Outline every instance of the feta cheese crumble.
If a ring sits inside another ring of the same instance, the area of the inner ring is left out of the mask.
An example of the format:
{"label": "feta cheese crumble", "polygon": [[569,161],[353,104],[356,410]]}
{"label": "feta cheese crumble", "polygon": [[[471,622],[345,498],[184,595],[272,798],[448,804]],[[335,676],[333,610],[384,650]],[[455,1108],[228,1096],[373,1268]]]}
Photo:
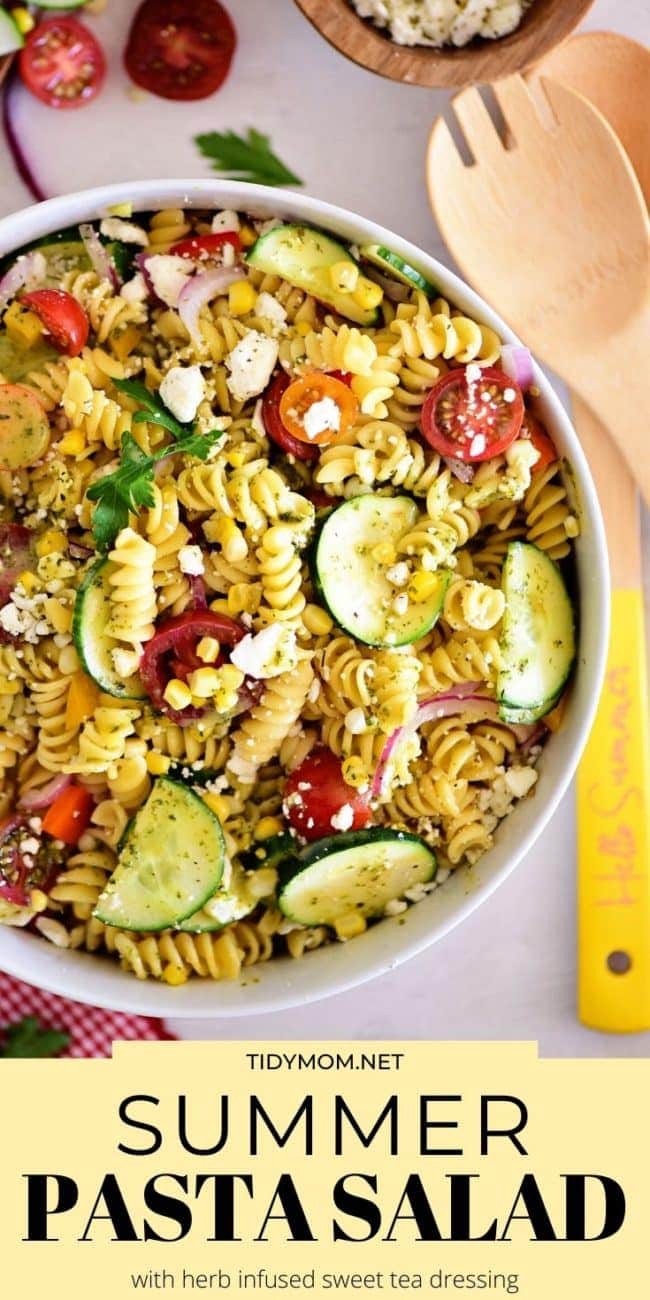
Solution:
{"label": "feta cheese crumble", "polygon": [[345,804],[330,818],[330,823],[333,829],[343,832],[350,830],[354,821],[354,810],[350,804]]}
{"label": "feta cheese crumble", "polygon": [[304,428],[308,438],[313,439],[327,431],[338,431],[340,427],[341,412],[336,402],[331,397],[327,396],[311,404],[305,413],[303,419]]}
{"label": "feta cheese crumble", "polygon": [[278,359],[278,342],[257,331],[249,330],[239,341],[226,359],[226,365],[230,372],[227,381],[228,388],[237,401],[245,401],[260,394],[267,386]]}
{"label": "feta cheese crumble", "polygon": [[234,648],[230,656],[230,661],[247,675],[257,679],[264,679],[277,676],[295,667],[297,660],[296,639],[294,631],[279,623],[275,623],[267,626],[255,635],[247,634]]}
{"label": "feta cheese crumble", "polygon": [[179,565],[182,573],[192,576],[201,576],[204,572],[204,565],[202,552],[198,545],[184,545],[178,552]]}
{"label": "feta cheese crumble", "polygon": [[170,307],[177,307],[180,293],[194,269],[193,263],[188,259],[172,254],[156,254],[147,258],[146,269],[156,296],[166,305]]}
{"label": "feta cheese crumble", "polygon": [[205,383],[199,365],[190,366],[174,366],[166,373],[160,386],[160,397],[169,411],[182,423],[190,423],[195,418],[198,407],[205,396]]}
{"label": "feta cheese crumble", "polygon": [[351,0],[360,17],[370,19],[379,27],[388,29],[389,35],[395,43],[408,46],[419,45],[438,47],[445,45],[463,46],[476,37],[494,39],[505,36],[517,28],[525,10],[533,0]]}
{"label": "feta cheese crumble", "polygon": [[148,243],[148,236],[146,230],[132,222],[115,217],[110,217],[102,220],[100,224],[100,233],[110,240],[115,240],[125,243],[137,244],[146,247]]}

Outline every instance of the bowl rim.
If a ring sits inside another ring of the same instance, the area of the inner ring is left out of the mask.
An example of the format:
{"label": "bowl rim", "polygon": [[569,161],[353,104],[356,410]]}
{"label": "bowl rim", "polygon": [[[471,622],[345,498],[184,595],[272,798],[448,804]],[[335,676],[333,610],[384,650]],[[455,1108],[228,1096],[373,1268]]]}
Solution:
{"label": "bowl rim", "polygon": [[[571,782],[594,718],[605,670],[609,621],[609,574],[604,526],[590,470],[568,415],[547,377],[535,362],[535,380],[551,417],[552,432],[566,448],[580,493],[583,512],[590,525],[592,549],[589,583],[593,604],[592,660],[580,664],[580,677],[588,682],[587,700],[581,714],[566,711],[574,732],[544,800],[502,865],[465,894],[451,913],[412,936],[386,919],[365,936],[381,931],[393,937],[383,953],[363,961],[363,938],[348,946],[331,945],[309,956],[309,965],[286,958],[243,970],[241,979],[232,983],[192,980],[178,990],[154,980],[140,981],[111,962],[97,961],[94,955],[60,949],[13,928],[0,926],[0,970],[48,991],[92,1005],[155,1017],[214,1019],[252,1016],[315,1002],[362,985],[418,955],[466,919],[507,878],[540,837]],[[134,213],[172,207],[231,207],[265,217],[274,215],[321,226],[353,242],[364,241],[386,244],[431,277],[460,309],[494,329],[505,342],[520,343],[516,335],[490,306],[453,271],[414,244],[377,223],[309,195],[236,181],[156,179],[103,185],[51,199],[0,218],[0,257],[64,226],[97,218],[114,204],[132,201]],[[437,890],[408,914],[427,910]],[[339,956],[338,970],[329,971],[331,953]]]}
{"label": "bowl rim", "polygon": [[437,47],[399,45],[369,19],[363,19],[349,0],[293,0],[302,14],[332,47],[359,66],[389,79],[432,88],[460,89],[473,84],[493,81],[530,68],[569,36],[584,19],[595,0],[576,0],[572,8],[562,0],[537,0],[525,10],[517,27],[509,34],[494,40],[480,38],[460,47],[447,46]]}

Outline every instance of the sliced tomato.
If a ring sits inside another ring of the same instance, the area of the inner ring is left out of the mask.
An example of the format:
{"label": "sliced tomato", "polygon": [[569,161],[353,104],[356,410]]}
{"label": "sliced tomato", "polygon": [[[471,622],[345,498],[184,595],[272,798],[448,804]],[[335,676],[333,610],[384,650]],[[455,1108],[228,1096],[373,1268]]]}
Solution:
{"label": "sliced tomato", "polygon": [[29,307],[38,316],[56,348],[71,357],[78,356],[87,342],[89,331],[89,321],[85,311],[72,295],[63,290],[53,289],[40,289],[21,296],[21,304]]}
{"label": "sliced tomato", "polygon": [[129,75],[135,83],[154,94],[171,100],[194,100],[209,96],[219,88],[227,76],[236,45],[236,32],[229,14],[218,0],[144,0],[134,17],[125,54],[125,65]]}
{"label": "sliced tomato", "polygon": [[[346,383],[331,374],[314,371],[295,380],[287,387],[280,398],[279,415],[283,425],[292,437],[313,447],[330,445],[346,438],[357,417],[359,410],[357,399]],[[305,427],[305,419],[312,406],[328,399],[338,408],[338,429],[326,428],[310,437]]]}
{"label": "sliced tomato", "polygon": [[29,906],[29,890],[37,888],[46,892],[54,881],[63,864],[63,852],[50,840],[44,840],[30,828],[27,816],[20,814],[13,814],[0,822],[0,899],[19,907]]}
{"label": "sliced tomato", "polygon": [[35,563],[32,545],[34,536],[31,530],[19,524],[0,524],[0,606],[4,605],[9,599],[17,580],[21,573],[32,570]]}
{"label": "sliced tomato", "polygon": [[241,252],[241,240],[237,231],[225,231],[208,234],[192,236],[178,242],[169,249],[170,253],[195,260],[206,260],[214,258],[226,245],[231,245],[237,252]]}
{"label": "sliced tomato", "polygon": [[280,371],[271,382],[262,399],[262,418],[268,437],[284,451],[301,461],[316,461],[319,456],[318,448],[301,441],[291,435],[285,427],[280,415],[280,403],[283,395],[290,385],[291,381],[284,371]]}
{"label": "sliced tomato", "polygon": [[196,653],[197,643],[204,637],[213,637],[221,646],[234,647],[245,634],[245,629],[233,619],[209,610],[184,613],[167,620],[146,644],[139,668],[140,677],[154,708],[178,722],[185,722],[200,717],[203,711],[192,706],[179,710],[172,709],[164,698],[164,691],[169,681],[178,676],[184,681],[190,672],[204,665]]}
{"label": "sliced tomato", "polygon": [[342,761],[326,746],[319,746],[312,750],[299,766],[290,774],[285,785],[283,800],[284,813],[291,827],[299,835],[308,840],[314,840],[330,834],[337,828],[332,821],[344,807],[350,811],[346,820],[346,830],[361,829],[371,821],[370,790],[363,794],[346,783],[342,774]]}
{"label": "sliced tomato", "polygon": [[558,452],[552,440],[543,425],[534,415],[526,411],[520,436],[530,439],[539,454],[539,458],[532,468],[533,475],[539,472],[558,460]]}
{"label": "sliced tomato", "polygon": [[323,489],[315,488],[311,488],[302,492],[314,506],[317,512],[325,510],[329,510],[341,503],[342,498],[328,495]]}
{"label": "sliced tomato", "polygon": [[465,461],[478,462],[493,458],[505,451],[519,434],[524,416],[524,399],[518,384],[498,368],[483,368],[477,376],[474,372],[479,368],[469,366],[452,369],[440,379],[429,393],[422,408],[421,425],[423,436],[441,455]]}
{"label": "sliced tomato", "polygon": [[51,107],[62,109],[75,109],[83,106],[96,97],[102,86],[106,72],[106,62],[102,49],[95,37],[82,23],[71,17],[54,17],[39,22],[29,34],[19,57],[19,72],[26,86],[38,99]]}

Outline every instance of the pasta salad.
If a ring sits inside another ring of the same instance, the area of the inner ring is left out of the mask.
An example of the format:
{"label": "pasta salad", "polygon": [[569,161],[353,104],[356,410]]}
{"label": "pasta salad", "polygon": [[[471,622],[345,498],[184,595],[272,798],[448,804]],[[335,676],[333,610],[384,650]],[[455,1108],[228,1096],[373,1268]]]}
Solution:
{"label": "pasta salad", "polygon": [[0,923],[27,927],[55,945],[112,956],[134,975],[180,985],[193,976],[232,980],[249,964],[355,937],[383,917],[399,915],[490,848],[499,821],[534,790],[543,742],[559,725],[575,655],[572,541],[578,531],[555,446],[534,412],[536,393],[529,354],[456,309],[417,268],[380,244],[351,247],[322,230],[238,213],[171,210],[136,216],[123,204],[95,222],[59,232],[6,259],[0,271]]}

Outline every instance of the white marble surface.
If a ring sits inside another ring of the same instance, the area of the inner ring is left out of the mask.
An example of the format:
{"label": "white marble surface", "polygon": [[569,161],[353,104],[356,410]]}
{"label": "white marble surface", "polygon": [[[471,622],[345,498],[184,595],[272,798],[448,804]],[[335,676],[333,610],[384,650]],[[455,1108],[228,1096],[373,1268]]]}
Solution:
{"label": "white marble surface", "polygon": [[[110,0],[106,13],[95,21],[109,51],[112,75],[103,96],[82,112],[59,115],[22,100],[18,117],[21,136],[48,193],[61,193],[95,183],[140,177],[209,175],[208,168],[191,143],[193,134],[212,129],[256,127],[269,131],[280,155],[304,178],[306,191],[356,210],[398,230],[445,261],[450,261],[431,217],[423,185],[423,154],[432,118],[445,107],[446,94],[380,80],[344,60],[328,47],[287,0],[226,0],[237,25],[240,41],[233,74],[214,100],[180,106],[145,96],[134,102],[120,67],[120,52],[133,0]],[[175,1022],[172,1027],[185,1037],[272,1039],[309,1037],[342,1038],[538,1039],[543,1055],[648,1056],[650,1033],[624,1039],[593,1034],[578,1025],[575,1014],[575,822],[571,793],[536,847],[510,879],[465,924],[418,959],[368,986],[306,1008],[239,1021]],[[642,41],[650,36],[649,0],[596,0],[585,26],[595,29],[613,28]],[[5,153],[0,154],[0,213],[8,213],[30,202]]]}

